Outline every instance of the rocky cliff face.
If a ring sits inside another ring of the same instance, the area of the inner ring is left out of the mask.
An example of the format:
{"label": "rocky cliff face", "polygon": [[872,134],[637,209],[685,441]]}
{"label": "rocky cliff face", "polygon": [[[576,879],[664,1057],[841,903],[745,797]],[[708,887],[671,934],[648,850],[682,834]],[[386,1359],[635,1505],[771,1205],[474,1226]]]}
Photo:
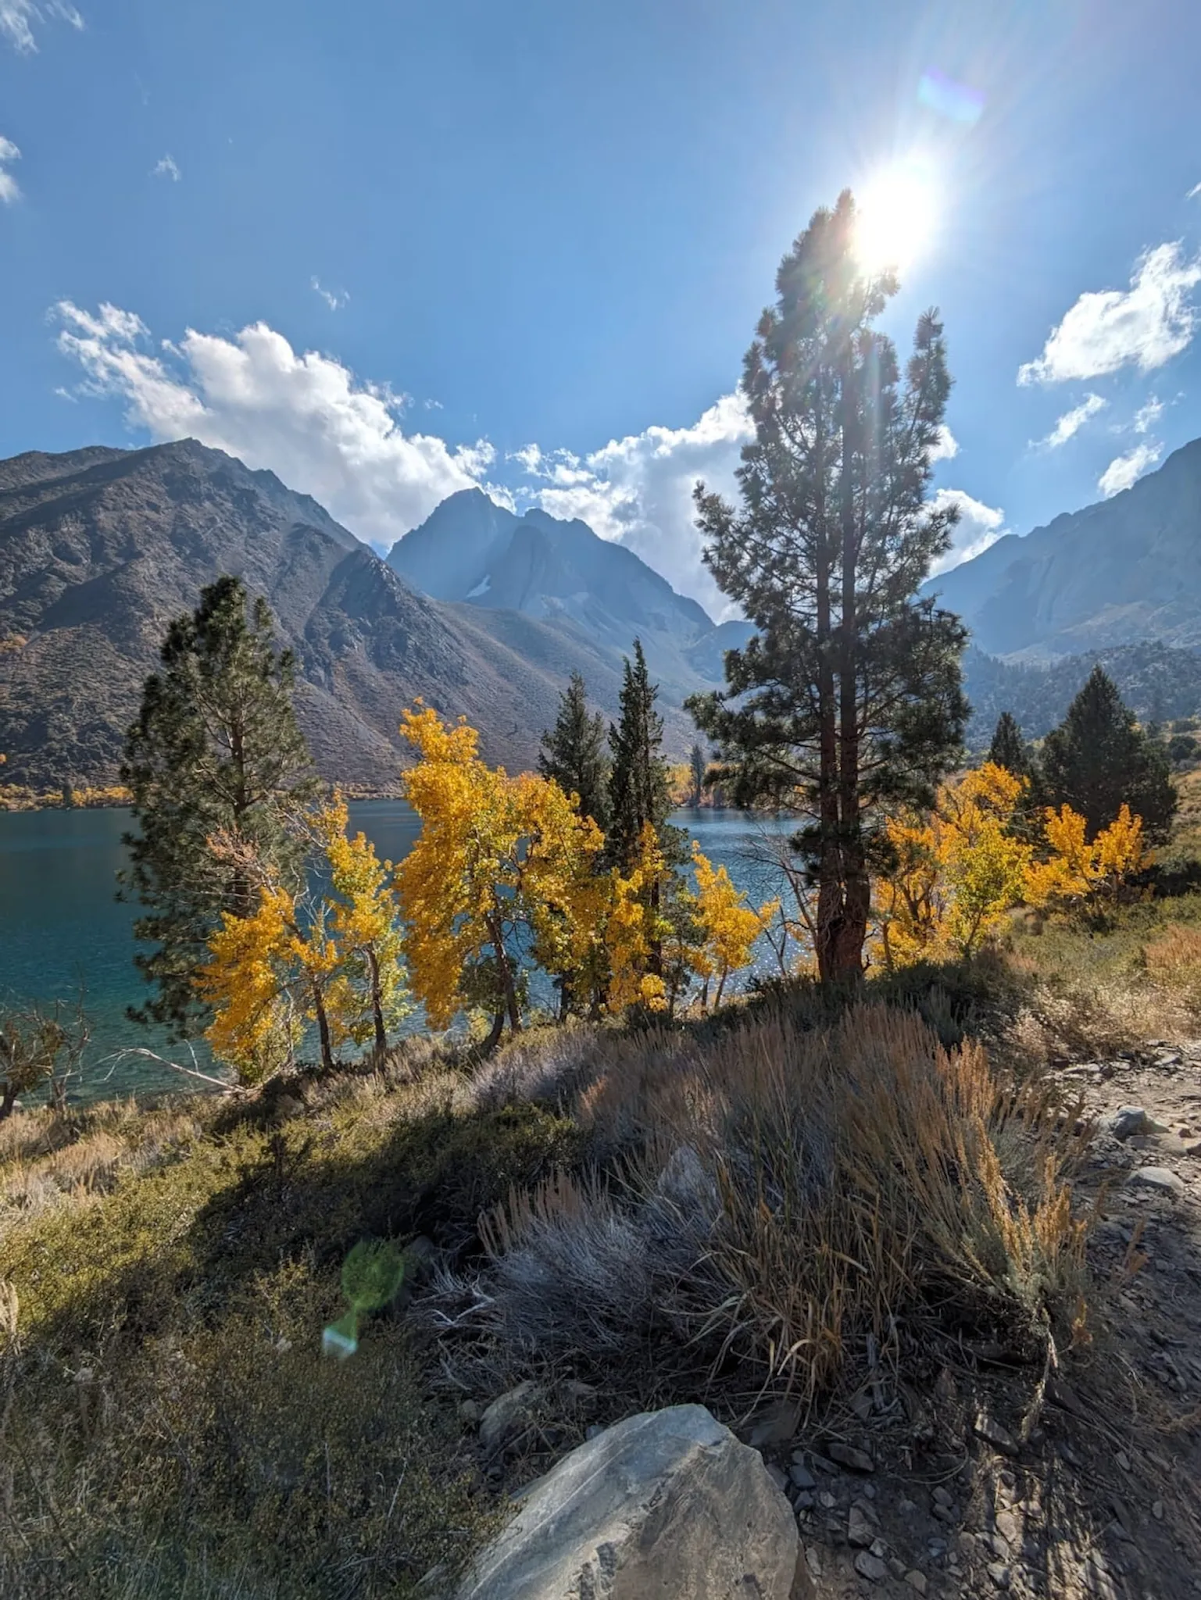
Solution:
{"label": "rocky cliff face", "polygon": [[977,557],[927,584],[948,608],[965,618],[978,649],[996,655],[1024,654],[1028,659],[1043,659],[1152,641],[1178,646],[1201,645],[1201,439],[1176,450],[1162,467],[1111,499],[1059,517],[1024,537],[1006,536]]}
{"label": "rocky cliff face", "polygon": [[[194,607],[200,588],[224,571],[238,574],[273,607],[282,639],[297,653],[300,718],[321,771],[332,780],[378,784],[394,782],[400,757],[399,712],[418,695],[447,715],[463,714],[481,730],[484,756],[517,769],[533,763],[541,730],[553,720],[559,690],[574,665],[584,671],[597,704],[615,710],[620,662],[584,630],[514,613],[441,603],[416,591],[310,498],[293,493],[269,472],[253,472],[222,452],[183,441],[136,451],[91,448],[56,456],[33,453],[0,462],[0,656],[0,751],[7,753],[6,780],[35,786],[112,781],[123,739],[170,618]],[[672,739],[682,750],[689,725],[679,711],[669,715]]]}

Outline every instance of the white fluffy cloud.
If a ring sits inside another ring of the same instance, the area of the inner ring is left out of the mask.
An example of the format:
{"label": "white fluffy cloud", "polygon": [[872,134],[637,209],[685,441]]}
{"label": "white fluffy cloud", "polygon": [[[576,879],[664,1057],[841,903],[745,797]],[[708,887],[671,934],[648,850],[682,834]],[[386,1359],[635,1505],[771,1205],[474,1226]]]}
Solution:
{"label": "white fluffy cloud", "polygon": [[1136,413],[1133,422],[1134,431],[1139,434],[1146,434],[1155,425],[1165,408],[1164,402],[1160,401],[1156,396],[1152,395]]}
{"label": "white fluffy cloud", "polygon": [[34,29],[46,21],[61,20],[78,30],[84,28],[84,21],[78,10],[63,0],[44,0],[43,4],[35,0],[0,0],[0,36],[5,36],[19,53],[34,53],[38,48]]}
{"label": "white fluffy cloud", "polygon": [[729,394],[707,409],[693,426],[675,429],[656,426],[612,442],[582,458],[566,451],[546,452],[532,444],[514,456],[538,487],[525,496],[556,517],[584,519],[600,536],[627,545],[683,592],[693,596],[720,618],[731,610],[702,561],[702,538],[694,523],[693,488],[699,478],[709,487],[731,495],[742,446],[753,433],[741,395]]}
{"label": "white fluffy cloud", "polygon": [[1106,407],[1108,402],[1100,396],[1090,392],[1081,403],[1059,417],[1049,434],[1038,443],[1048,449],[1056,449],[1068,442],[1090,419]]}
{"label": "white fluffy cloud", "polygon": [[0,203],[12,203],[20,197],[20,189],[15,179],[7,169],[12,162],[20,158],[20,150],[12,141],[0,135]]}
{"label": "white fluffy cloud", "polygon": [[64,301],[57,306],[59,349],[82,367],[88,392],[123,398],[129,421],[148,430],[157,441],[190,436],[236,455],[252,468],[270,468],[294,489],[311,494],[357,535],[384,548],[422,520],[448,494],[481,483],[495,455],[486,440],[456,449],[435,436],[404,432],[399,420],[402,402],[385,387],[362,382],[337,359],[311,351],[299,355],[285,338],[263,323],[252,324],[230,339],[188,330],[177,346],[164,341],[156,354],[149,346],[148,330],[137,315],[104,303],[95,314]]}
{"label": "white fluffy cloud", "polygon": [[1139,258],[1128,291],[1109,290],[1083,293],[1048,337],[1042,355],[1018,369],[1018,384],[1049,383],[1092,378],[1112,373],[1130,364],[1145,372],[1161,366],[1187,347],[1196,328],[1197,312],[1189,297],[1201,279],[1201,256],[1187,260],[1180,241],[1160,245]]}
{"label": "white fluffy cloud", "polygon": [[151,171],[151,176],[168,178],[173,182],[178,182],[182,176],[178,165],[172,156],[168,153],[159,159]]}
{"label": "white fluffy cloud", "polygon": [[931,577],[945,572],[980,554],[1008,531],[1004,525],[1004,511],[991,507],[959,489],[943,488],[936,491],[930,503],[937,511],[952,506],[959,512],[959,519],[953,531],[951,550],[932,568]]}
{"label": "white fluffy cloud", "polygon": [[955,458],[959,452],[959,444],[945,423],[940,429],[936,442],[929,455],[931,463]]}
{"label": "white fluffy cloud", "polygon": [[1104,497],[1108,498],[1131,487],[1136,480],[1159,461],[1163,447],[1157,441],[1147,441],[1112,461],[1098,480],[1098,487]]}

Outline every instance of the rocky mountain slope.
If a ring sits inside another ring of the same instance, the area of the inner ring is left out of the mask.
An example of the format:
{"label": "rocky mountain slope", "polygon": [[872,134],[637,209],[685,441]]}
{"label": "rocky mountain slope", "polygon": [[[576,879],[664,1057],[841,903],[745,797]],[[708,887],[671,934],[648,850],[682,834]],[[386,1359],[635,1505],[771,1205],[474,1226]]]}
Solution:
{"label": "rocky mountain slope", "polygon": [[723,650],[740,641],[728,631],[747,633],[745,625],[725,625],[719,630],[699,603],[676,592],[669,583],[629,549],[601,538],[581,520],[563,521],[534,508],[520,516],[496,504],[480,490],[464,490],[443,501],[425,522],[394,544],[388,563],[416,588],[440,600],[465,603],[478,613],[510,611],[565,629],[570,637],[584,636],[618,660],[636,636],[641,638],[653,676],[661,683],[665,697],[680,700],[703,681],[721,682]]}
{"label": "rocky mountain slope", "polygon": [[1179,646],[1201,645],[1201,438],[1174,452],[1163,466],[1113,498],[1060,517],[1023,537],[1005,536],[974,559],[931,581],[927,587],[941,596],[943,605],[965,618],[978,649],[996,655],[1041,659],[1107,649],[1148,640]]}
{"label": "rocky mountain slope", "polygon": [[[310,498],[291,492],[270,472],[253,472],[223,452],[183,441],[135,451],[94,447],[62,455],[26,454],[0,463],[0,750],[7,754],[6,780],[35,786],[112,781],[124,735],[169,618],[194,606],[200,588],[223,571],[239,574],[271,603],[283,638],[298,655],[300,718],[323,774],[349,783],[394,783],[401,745],[396,732],[400,709],[419,694],[447,715],[463,714],[481,730],[484,755],[518,769],[533,762],[541,730],[553,719],[559,690],[574,666],[583,671],[597,705],[615,711],[621,657],[569,614],[550,621],[516,611],[440,602],[418,593]],[[666,705],[669,744],[682,754],[692,729],[685,714]]]}

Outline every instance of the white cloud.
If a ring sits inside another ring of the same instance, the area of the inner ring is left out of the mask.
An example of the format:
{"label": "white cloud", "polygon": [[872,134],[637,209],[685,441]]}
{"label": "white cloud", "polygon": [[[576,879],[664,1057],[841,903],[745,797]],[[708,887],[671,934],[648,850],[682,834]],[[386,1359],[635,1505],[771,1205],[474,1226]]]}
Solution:
{"label": "white cloud", "polygon": [[1160,459],[1163,446],[1155,441],[1147,441],[1112,461],[1098,480],[1098,487],[1104,497],[1108,498],[1131,487],[1134,482]]}
{"label": "white cloud", "polygon": [[959,443],[945,424],[940,428],[938,437],[929,454],[929,459],[932,464],[941,461],[955,458],[959,452]]}
{"label": "white cloud", "polygon": [[1189,190],[1185,198],[1192,199],[1201,196],[1201,181]]}
{"label": "white cloud", "polygon": [[348,303],[350,296],[346,291],[342,290],[333,291],[326,289],[315,275],[311,279],[311,287],[325,302],[331,311],[337,311]]}
{"label": "white cloud", "polygon": [[20,158],[20,149],[10,140],[0,135],[0,203],[13,203],[20,197],[21,191],[15,179],[7,169],[8,165]]}
{"label": "white cloud", "polygon": [[693,488],[698,479],[726,494],[733,494],[741,447],[753,434],[741,395],[729,394],[707,409],[693,426],[677,429],[656,426],[607,444],[583,458],[562,450],[548,452],[533,444],[513,455],[540,487],[525,496],[556,517],[584,519],[600,536],[630,547],[682,592],[695,597],[719,618],[731,613],[730,604],[718,589],[702,560],[702,538],[694,523]]}
{"label": "white cloud", "polygon": [[1081,403],[1059,417],[1051,431],[1039,444],[1048,449],[1056,449],[1068,442],[1090,419],[1106,407],[1108,402],[1100,396],[1090,392]]}
{"label": "white cloud", "polygon": [[177,183],[181,177],[180,169],[172,156],[168,153],[161,157],[151,170],[151,175],[157,177],[166,177]]}
{"label": "white cloud", "polygon": [[1018,369],[1018,384],[1047,383],[1103,376],[1131,364],[1145,372],[1161,366],[1188,346],[1196,327],[1196,310],[1187,297],[1201,279],[1201,256],[1186,260],[1180,241],[1160,245],[1139,258],[1128,291],[1109,290],[1083,293],[1048,338],[1041,356]]}
{"label": "white cloud", "polygon": [[962,490],[943,488],[936,491],[929,502],[934,510],[942,510],[952,506],[960,513],[953,531],[951,549],[931,568],[931,577],[943,573],[980,554],[1006,533],[1004,511],[990,507]]}
{"label": "white cloud", "polygon": [[190,436],[235,455],[252,468],[269,468],[292,488],[312,495],[357,535],[384,548],[422,520],[447,494],[482,483],[495,456],[486,439],[457,449],[434,435],[406,434],[397,417],[404,403],[385,386],[362,382],[335,358],[315,352],[296,353],[286,338],[261,322],[246,327],[230,339],[188,330],[177,346],[165,340],[153,354],[147,329],[138,316],[105,303],[95,314],[63,301],[55,309],[60,325],[58,348],[84,370],[84,392],[122,398],[129,421],[161,441]]}
{"label": "white cloud", "polygon": [[1134,431],[1139,434],[1146,434],[1155,425],[1165,408],[1164,402],[1160,401],[1156,396],[1152,395],[1136,413],[1133,422]]}
{"label": "white cloud", "polygon": [[34,53],[38,49],[34,28],[48,20],[61,20],[78,30],[84,29],[84,21],[78,10],[63,0],[48,0],[40,5],[34,0],[0,0],[0,35],[5,36],[19,53]]}

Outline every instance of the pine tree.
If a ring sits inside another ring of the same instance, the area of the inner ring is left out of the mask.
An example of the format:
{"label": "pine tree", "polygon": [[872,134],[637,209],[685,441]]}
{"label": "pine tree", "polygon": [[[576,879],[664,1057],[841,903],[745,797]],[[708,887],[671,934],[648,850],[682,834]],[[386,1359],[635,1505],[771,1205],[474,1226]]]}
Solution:
{"label": "pine tree", "polygon": [[870,277],[856,260],[856,206],[846,191],[833,211],[820,209],[779,267],[776,306],[764,312],[741,381],[755,431],[739,473],[741,508],[697,487],[698,522],[708,540],[704,558],[724,592],[739,604],[758,631],[746,646],[726,655],[727,690],[689,702],[700,728],[714,740],[735,805],[772,801],[806,817],[795,844],[816,887],[815,954],[823,981],[859,977],[871,902],[869,863],[885,806],[931,803],[936,782],[958,758],[966,714],[958,664],[966,634],[959,620],[916,594],[931,566],[948,548],[955,508],[931,506],[925,498],[949,388],[942,325],[933,311],[921,315],[903,383],[894,344],[872,325],[898,287],[891,272]]}
{"label": "pine tree", "polygon": [[542,735],[538,766],[541,775],[556,782],[566,793],[578,795],[580,815],[593,819],[604,832],[607,823],[609,763],[606,755],[604,720],[600,714],[589,714],[585,682],[579,671],[573,671],[568,688],[562,691],[556,725]]}
{"label": "pine tree", "polygon": [[1098,663],[1068,710],[1062,724],[1046,736],[1042,747],[1040,797],[1050,807],[1068,806],[1084,816],[1089,840],[1116,819],[1124,802],[1141,819],[1149,840],[1166,838],[1178,802],[1163,746],[1138,727],[1133,712],[1124,704],[1112,679]]}
{"label": "pine tree", "polygon": [[607,831],[607,857],[611,865],[628,875],[639,859],[644,825],[650,824],[661,844],[679,831],[666,828],[671,806],[666,766],[660,754],[663,731],[662,717],[654,709],[659,687],[651,684],[641,641],[634,640],[634,661],[625,658],[618,721],[610,727],[611,766],[608,790],[609,827]]}
{"label": "pine tree", "polygon": [[694,808],[701,806],[705,780],[709,764],[708,757],[699,742],[692,746],[689,758],[689,765],[692,782],[691,803]]}
{"label": "pine tree", "polygon": [[998,720],[987,757],[988,762],[1005,770],[1018,777],[1028,777],[1031,772],[1030,752],[1023,739],[1020,726],[1010,712],[1003,711]]}
{"label": "pine tree", "polygon": [[244,919],[258,909],[257,884],[234,853],[216,854],[208,842],[218,835],[241,842],[280,885],[295,893],[303,881],[304,846],[286,822],[317,793],[309,758],[292,706],[293,666],[291,653],[277,649],[270,610],[261,598],[251,601],[241,579],[225,576],[203,590],[195,613],[177,618],[169,626],[161,652],[161,669],[146,679],[139,715],[127,734],[121,780],[130,790],[138,831],[123,836],[131,864],[120,875],[122,897],[136,898],[148,912],[135,923],[135,937],[152,947],[136,955],[136,965],[155,991],[144,1007],[129,1012],[136,1021],[166,1024],[176,1038],[187,1037],[207,1024],[211,1015],[193,983],[224,912]]}

